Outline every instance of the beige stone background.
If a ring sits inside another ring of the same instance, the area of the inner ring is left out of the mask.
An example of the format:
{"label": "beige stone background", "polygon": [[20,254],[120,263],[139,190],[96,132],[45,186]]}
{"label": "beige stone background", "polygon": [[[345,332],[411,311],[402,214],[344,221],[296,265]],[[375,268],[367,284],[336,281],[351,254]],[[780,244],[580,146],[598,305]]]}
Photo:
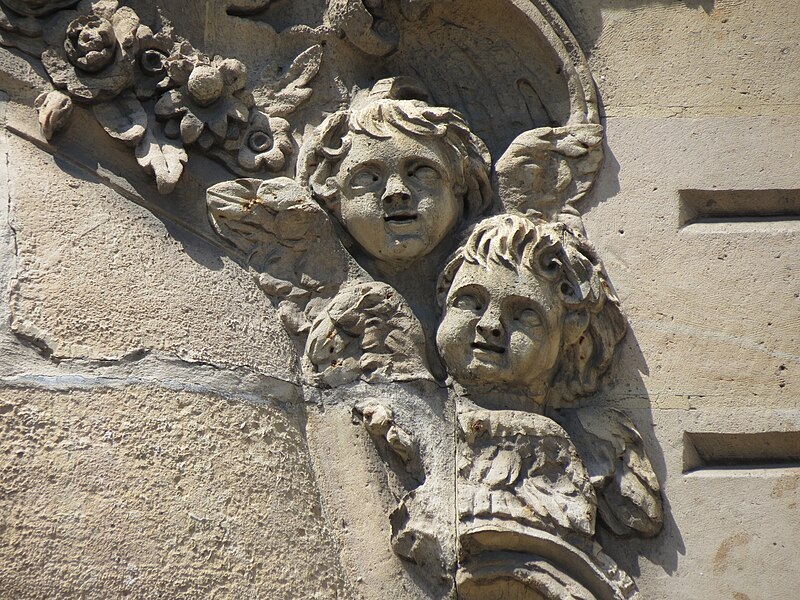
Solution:
{"label": "beige stone background", "polygon": [[[366,586],[384,580],[386,598],[414,597],[395,576],[399,567],[389,552],[359,564],[347,551],[349,536],[368,536],[370,530],[343,522],[328,508],[359,506],[372,519],[382,516],[362,498],[343,497],[307,449],[333,447],[315,429],[327,413],[297,386],[294,350],[266,300],[244,270],[214,246],[192,234],[192,222],[175,224],[140,206],[136,189],[102,168],[87,171],[37,138],[32,100],[39,75],[14,55],[1,49],[6,95],[0,154],[0,312],[0,598],[359,598]],[[608,402],[630,410],[641,427],[667,498],[668,516],[664,533],[654,540],[625,542],[608,551],[636,578],[644,598],[655,600],[795,600],[800,592],[796,542],[800,533],[800,469],[794,467],[703,469],[684,474],[687,433],[741,433],[800,432],[800,219],[730,221],[682,226],[680,191],[752,191],[756,209],[763,190],[785,190],[800,213],[800,5],[794,0],[556,0],[557,6],[586,52],[600,91],[607,130],[607,158],[596,188],[584,203],[586,228],[605,261],[632,325],[607,395]],[[202,22],[204,2],[186,12],[186,20]]]}

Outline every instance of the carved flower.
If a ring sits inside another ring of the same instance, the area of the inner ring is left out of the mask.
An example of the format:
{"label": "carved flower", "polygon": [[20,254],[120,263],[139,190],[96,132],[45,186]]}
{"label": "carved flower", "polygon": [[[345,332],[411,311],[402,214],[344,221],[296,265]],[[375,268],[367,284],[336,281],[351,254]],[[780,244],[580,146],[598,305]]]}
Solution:
{"label": "carved flower", "polygon": [[[216,144],[224,144],[226,140],[237,140],[248,121],[249,109],[253,102],[252,96],[243,90],[246,80],[246,69],[243,63],[234,59],[221,59],[217,56],[213,61],[201,56],[201,62],[192,66],[185,83],[178,89],[168,91],[156,102],[155,113],[160,120],[166,120],[165,132],[168,137],[176,138],[179,134],[185,144],[197,143],[205,150]],[[180,77],[180,71],[186,68],[185,59],[171,57],[168,69],[173,79]]]}
{"label": "carved flower", "polygon": [[49,47],[42,53],[42,61],[55,86],[66,90],[77,99],[87,101],[104,101],[113,98],[132,82],[133,69],[136,41],[136,31],[139,26],[139,18],[133,10],[127,7],[119,8],[116,0],[102,0],[91,2],[83,0],[74,11],[65,11],[55,16],[45,29],[44,36]]}
{"label": "carved flower", "polygon": [[136,60],[137,66],[135,87],[137,96],[141,99],[149,99],[157,93],[177,86],[180,84],[171,78],[169,72],[169,63],[170,57],[177,49],[171,30],[154,33],[148,26],[142,25],[137,29],[137,49]]}
{"label": "carved flower", "polygon": [[289,123],[285,119],[277,117],[271,117],[259,109],[252,109],[248,127],[245,131],[241,148],[238,155],[238,163],[244,170],[255,171],[265,169],[269,171],[279,171],[284,167],[287,157],[292,151],[292,143],[289,134]]}
{"label": "carved flower", "polygon": [[113,61],[116,50],[116,38],[113,26],[111,22],[96,15],[82,15],[70,23],[67,28],[67,36],[64,42],[64,48],[70,62],[79,69],[87,72],[94,73],[101,71]]}

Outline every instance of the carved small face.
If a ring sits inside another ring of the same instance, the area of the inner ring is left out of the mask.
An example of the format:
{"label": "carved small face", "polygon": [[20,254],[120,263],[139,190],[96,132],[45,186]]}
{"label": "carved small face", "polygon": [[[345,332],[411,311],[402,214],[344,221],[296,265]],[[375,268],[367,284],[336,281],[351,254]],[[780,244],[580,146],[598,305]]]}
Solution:
{"label": "carved small face", "polygon": [[477,384],[484,385],[502,384],[518,388],[539,387],[548,383],[557,361],[561,343],[564,309],[554,294],[533,275],[524,272],[520,274],[498,265],[489,269],[465,262],[458,270],[446,299],[445,312],[437,333],[437,347],[452,376],[463,385]]}
{"label": "carved small face", "polygon": [[365,251],[378,260],[399,265],[408,264],[432,251],[461,219],[463,203],[453,192],[453,179],[446,159],[438,143],[432,142],[424,143],[399,132],[388,139],[373,139],[365,135],[354,135],[351,148],[340,167],[337,183],[340,191],[340,205],[335,210],[344,226]]}

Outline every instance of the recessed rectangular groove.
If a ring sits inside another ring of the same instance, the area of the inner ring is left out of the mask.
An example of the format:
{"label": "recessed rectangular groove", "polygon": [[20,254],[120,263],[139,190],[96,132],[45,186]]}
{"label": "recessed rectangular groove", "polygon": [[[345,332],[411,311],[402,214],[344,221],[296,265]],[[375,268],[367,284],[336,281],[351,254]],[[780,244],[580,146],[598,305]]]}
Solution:
{"label": "recessed rectangular groove", "polygon": [[709,190],[685,189],[679,191],[679,219],[681,228],[697,224],[758,223],[781,221],[800,221],[800,189],[725,190]]}
{"label": "recessed rectangular groove", "polygon": [[722,433],[684,432],[684,473],[705,469],[787,468],[800,466],[800,431],[777,431],[754,433]]}

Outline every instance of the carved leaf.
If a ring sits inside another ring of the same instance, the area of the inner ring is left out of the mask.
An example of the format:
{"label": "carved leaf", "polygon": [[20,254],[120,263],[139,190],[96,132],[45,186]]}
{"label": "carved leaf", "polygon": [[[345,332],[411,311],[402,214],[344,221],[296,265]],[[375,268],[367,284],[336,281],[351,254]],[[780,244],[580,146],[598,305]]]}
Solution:
{"label": "carved leaf", "polygon": [[307,370],[310,377],[330,386],[343,385],[360,377],[369,382],[383,382],[395,380],[424,379],[429,377],[424,360],[424,335],[420,324],[403,298],[389,285],[379,282],[370,282],[343,288],[321,313],[312,325],[306,347]]}
{"label": "carved leaf", "polygon": [[267,95],[267,110],[272,117],[285,117],[294,111],[301,105],[309,99],[313,92],[308,86],[318,73],[320,68],[323,55],[323,48],[319,43],[305,50],[295,59],[285,75],[278,84],[276,92]]}
{"label": "carved leaf", "polygon": [[188,159],[187,153],[182,146],[180,140],[168,139],[154,117],[150,116],[148,120],[148,126],[144,136],[136,147],[136,156],[138,164],[152,173],[155,177],[158,189],[161,194],[166,194],[173,191],[183,171],[183,165]]}
{"label": "carved leaf", "polygon": [[588,473],[566,432],[551,419],[542,415],[510,410],[481,410],[460,410],[458,416],[460,445],[458,466],[459,484],[459,516],[463,522],[511,518],[522,532],[527,526],[558,533],[564,530],[590,536],[594,534],[595,495]]}
{"label": "carved leaf", "polygon": [[602,126],[595,124],[576,124],[557,128],[545,127],[524,132],[516,138],[496,164],[495,187],[506,210],[526,213],[552,220],[565,211],[577,214],[571,207],[589,191],[602,162]]}
{"label": "carved leaf", "polygon": [[111,137],[120,140],[128,145],[133,146],[139,143],[146,133],[148,121],[146,112],[139,101],[133,93],[126,92],[112,101],[97,104],[93,106],[93,111],[97,120]]}
{"label": "carved leaf", "polygon": [[597,490],[599,515],[608,527],[617,535],[629,535],[633,534],[649,537],[657,535],[663,527],[663,509],[659,482],[645,451],[641,437],[631,420],[623,412],[613,409],[582,408],[575,411],[562,411],[559,417],[575,444],[589,471],[593,484]]}

